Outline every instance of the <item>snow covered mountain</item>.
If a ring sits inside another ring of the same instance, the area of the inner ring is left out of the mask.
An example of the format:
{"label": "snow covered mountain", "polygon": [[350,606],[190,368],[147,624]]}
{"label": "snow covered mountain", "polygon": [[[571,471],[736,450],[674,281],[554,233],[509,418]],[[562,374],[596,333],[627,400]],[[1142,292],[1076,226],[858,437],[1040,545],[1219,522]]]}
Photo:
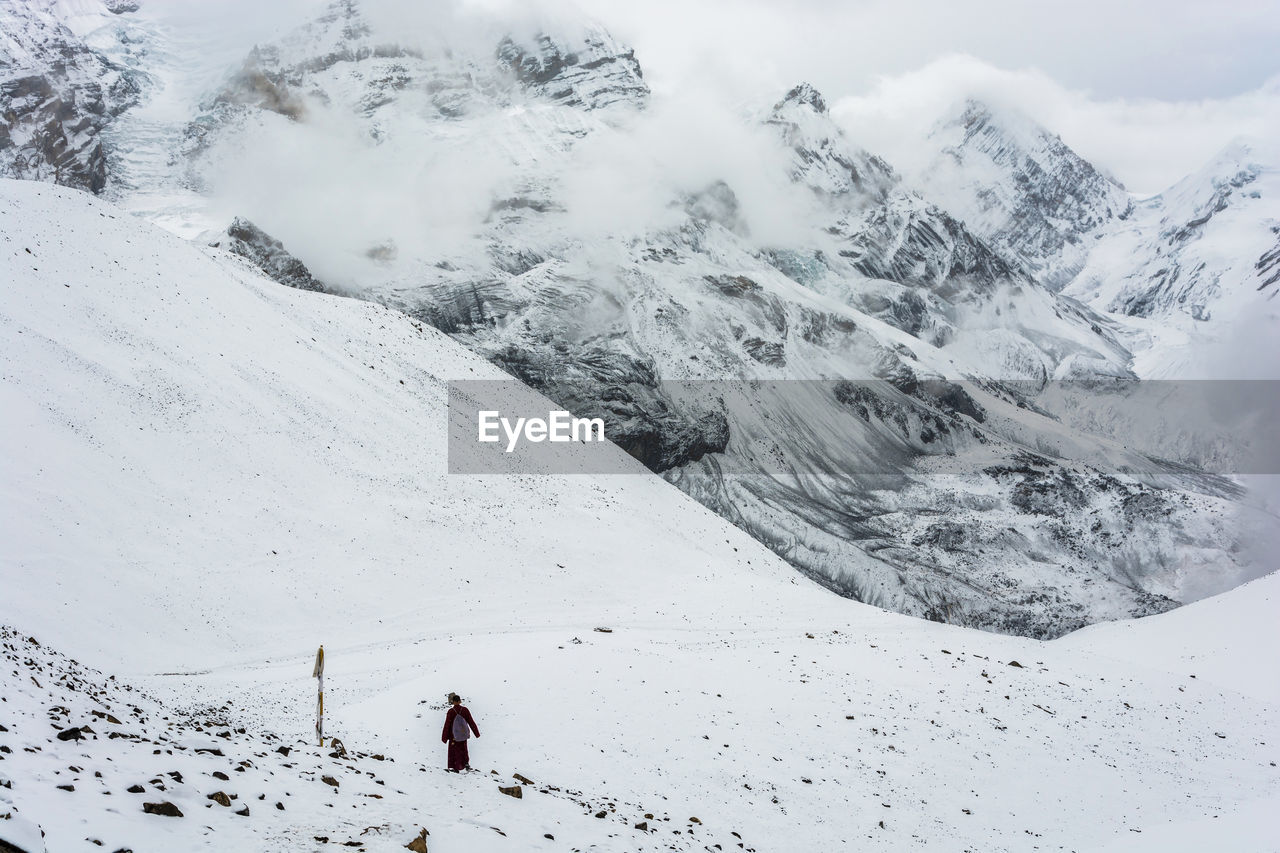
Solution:
{"label": "snow covered mountain", "polygon": [[[288,35],[258,46],[165,129],[132,111],[112,126],[123,166],[108,195],[174,230],[232,250],[287,285],[378,301],[440,331],[569,409],[606,418],[610,437],[646,466],[757,538],[807,575],[845,595],[913,615],[1035,636],[1052,637],[1099,620],[1158,612],[1258,573],[1238,547],[1243,506],[1234,484],[1181,465],[1201,458],[1150,459],[1113,428],[1058,420],[1037,402],[1053,380],[1133,379],[1133,328],[1057,290],[1098,231],[1133,221],[1127,196],[1047,133],[991,118],[974,105],[948,145],[961,191],[920,194],[881,158],[861,149],[829,118],[821,94],[803,84],[751,115],[653,98],[635,54],[595,25],[535,34],[485,30],[442,44],[382,28],[357,0],[340,0]],[[967,197],[963,178],[973,171],[1012,175],[991,198]],[[156,78],[177,73],[156,58]]]}
{"label": "snow covered mountain", "polygon": [[969,101],[957,118],[942,121],[931,135],[940,152],[918,182],[945,208],[991,244],[1010,263],[1028,270],[1038,280],[1114,319],[1116,331],[1133,355],[1132,368],[1140,377],[1166,379],[1272,377],[1274,372],[1264,365],[1280,354],[1273,330],[1279,314],[1274,297],[1280,263],[1276,176],[1280,168],[1280,153],[1272,142],[1239,140],[1220,152],[1209,164],[1158,195],[1135,200],[1049,132],[1022,115]]}
{"label": "snow covered mountain", "polygon": [[969,99],[955,117],[942,121],[929,138],[940,150],[921,180],[933,198],[1008,258],[1025,266],[1038,282],[1058,291],[1075,277],[1088,258],[1097,231],[1111,222],[1128,219],[1134,205],[1124,188],[1075,153],[1057,137],[1020,114],[1009,111],[1000,113],[983,103]]}
{"label": "snow covered mountain", "polygon": [[[315,248],[294,206],[251,189],[235,195],[241,209],[333,290],[376,300],[433,325],[572,410],[605,418],[613,441],[822,582],[846,595],[910,614],[1038,636],[1054,636],[1099,619],[1158,612],[1182,599],[1185,579],[1208,571],[1224,589],[1239,581],[1232,490],[1210,479],[1184,477],[1135,456],[1122,463],[1128,473],[1070,467],[1042,451],[1060,444],[1053,422],[1027,423],[1002,393],[933,383],[946,377],[1029,381],[1128,376],[1129,353],[1103,317],[1037,283],[1031,272],[907,187],[887,163],[853,144],[831,119],[819,93],[802,84],[755,118],[732,117],[726,145],[752,147],[751,174],[764,174],[758,186],[732,168],[661,177],[641,194],[604,174],[653,170],[647,151],[616,165],[612,153],[671,130],[662,104],[652,104],[633,53],[596,29],[576,37],[496,40],[490,50],[421,51],[386,42],[355,3],[338,3],[319,19],[272,45],[259,46],[188,129],[193,182],[225,195],[225,175],[255,159],[275,161],[278,147],[326,146],[335,123],[359,136],[349,158],[374,160],[394,177],[395,189],[361,188],[404,215],[355,218],[336,204],[349,190],[309,189],[329,221],[327,246]],[[437,222],[425,201],[444,171],[472,173],[485,164],[481,209],[449,207],[448,239],[425,239],[414,230]],[[820,381],[873,378],[891,383],[874,392],[839,390]],[[797,215],[785,229],[760,214],[760,198]],[[1028,500],[1026,494],[1055,491],[1054,483],[1070,483],[1068,502]],[[1151,517],[1125,510],[1150,489],[1160,511]],[[582,211],[640,207],[605,223]],[[1114,548],[1115,538],[1138,544],[1138,553]],[[983,495],[956,509],[958,494]]]}
{"label": "snow covered mountain", "polygon": [[1280,288],[1280,152],[1274,144],[1239,141],[1222,151],[1213,161],[1164,192],[1139,204],[1131,222],[1108,230],[1068,293],[1096,307],[1127,318],[1129,346],[1135,351],[1135,367],[1142,375],[1156,377],[1273,377],[1280,351],[1273,329],[1280,310],[1276,295]]}
{"label": "snow covered mountain", "polygon": [[[1164,849],[1179,843],[1247,850],[1275,848],[1277,696],[1276,575],[1176,612],[1045,642],[923,622],[855,603],[807,582],[761,544],[651,475],[460,477],[445,473],[444,380],[502,374],[433,328],[378,305],[277,285],[233,253],[186,242],[85,193],[32,182],[0,181],[0,261],[10,273],[0,306],[0,416],[11,451],[0,457],[0,588],[5,589],[0,652],[0,839],[22,851],[358,849],[394,853],[418,837],[432,851],[661,851],[832,849]],[[475,774],[445,774],[438,739],[444,693],[462,692],[484,735],[471,746]],[[313,654],[326,645],[326,730],[344,744],[312,745]]]}

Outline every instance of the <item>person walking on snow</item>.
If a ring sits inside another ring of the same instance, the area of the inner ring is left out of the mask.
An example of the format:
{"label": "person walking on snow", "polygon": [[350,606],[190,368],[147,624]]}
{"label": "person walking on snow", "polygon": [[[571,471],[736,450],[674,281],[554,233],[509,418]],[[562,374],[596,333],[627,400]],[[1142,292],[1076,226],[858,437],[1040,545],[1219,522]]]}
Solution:
{"label": "person walking on snow", "polygon": [[449,693],[448,700],[451,706],[446,715],[441,741],[448,744],[448,771],[459,772],[464,769],[470,769],[467,741],[472,733],[478,738],[480,733],[469,710],[461,704],[461,700],[457,693]]}

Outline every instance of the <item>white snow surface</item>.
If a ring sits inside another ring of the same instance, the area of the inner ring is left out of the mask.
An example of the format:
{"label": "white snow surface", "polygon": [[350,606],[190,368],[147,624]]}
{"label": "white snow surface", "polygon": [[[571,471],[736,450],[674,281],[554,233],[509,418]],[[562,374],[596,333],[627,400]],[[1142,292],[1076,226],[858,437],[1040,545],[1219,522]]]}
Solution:
{"label": "white snow surface", "polygon": [[[0,478],[0,698],[0,837],[33,850],[321,850],[358,840],[366,851],[398,851],[424,827],[432,853],[448,851],[1227,849],[1280,850],[1273,809],[1280,804],[1280,650],[1273,615],[1280,574],[1148,621],[1102,625],[1050,644],[926,622],[841,599],[809,583],[756,542],[656,477],[464,477],[445,474],[444,380],[502,375],[443,336],[381,306],[280,287],[229,255],[196,247],[78,191],[5,180],[0,183],[0,414],[6,447]],[[447,690],[462,692],[484,735],[472,744],[473,774],[447,775],[438,734]],[[352,752],[345,760],[309,744],[313,710],[312,656],[325,644],[327,728]],[[518,772],[531,779],[519,801],[497,792]],[[176,804],[182,818],[144,814],[143,802]],[[82,740],[58,740],[57,732],[87,724]],[[217,791],[237,796],[227,808],[206,798]]]}

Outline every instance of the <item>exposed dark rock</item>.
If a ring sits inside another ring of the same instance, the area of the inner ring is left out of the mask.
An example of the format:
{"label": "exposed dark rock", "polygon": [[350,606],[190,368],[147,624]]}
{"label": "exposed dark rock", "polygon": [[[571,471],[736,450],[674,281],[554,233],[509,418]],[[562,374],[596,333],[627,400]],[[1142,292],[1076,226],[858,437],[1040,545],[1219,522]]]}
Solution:
{"label": "exposed dark rock", "polygon": [[532,44],[522,45],[510,38],[503,39],[495,52],[499,67],[506,69],[530,94],[567,105],[596,109],[619,103],[642,105],[648,100],[649,90],[633,51],[616,44],[603,31],[587,35],[581,44],[571,48],[546,35],[539,35]]}
{"label": "exposed dark rock", "polygon": [[163,801],[156,803],[144,803],[143,808],[144,813],[162,816],[178,817],[182,817],[183,813],[173,804],[167,801]]}
{"label": "exposed dark rock", "polygon": [[[577,417],[604,419],[606,437],[656,473],[723,451],[729,439],[729,424],[722,411],[685,412],[674,407],[655,376],[651,363],[622,353],[591,347],[557,350],[553,347],[531,352],[510,345],[489,357],[500,367],[535,388]],[[559,377],[576,374],[582,378],[566,382]]]}
{"label": "exposed dark rock", "polygon": [[103,144],[102,132],[123,112],[138,103],[149,81],[145,74],[114,61],[75,35],[68,27],[33,12],[24,18],[20,3],[15,8],[20,25],[29,29],[21,34],[26,55],[21,63],[0,64],[0,176],[47,181],[100,194],[108,181],[108,156]]}
{"label": "exposed dark rock", "polygon": [[781,109],[785,104],[790,103],[808,105],[819,113],[827,113],[827,105],[821,95],[814,87],[807,83],[801,83],[789,91],[782,101],[774,107],[775,111]]}
{"label": "exposed dark rock", "polygon": [[425,828],[421,828],[417,837],[404,846],[414,853],[428,853],[427,840],[429,833]]}
{"label": "exposed dark rock", "polygon": [[324,292],[330,290],[324,283],[314,278],[306,266],[286,250],[281,242],[271,237],[248,220],[237,217],[227,231],[225,240],[213,243],[247,259],[272,279],[284,285],[304,290]]}

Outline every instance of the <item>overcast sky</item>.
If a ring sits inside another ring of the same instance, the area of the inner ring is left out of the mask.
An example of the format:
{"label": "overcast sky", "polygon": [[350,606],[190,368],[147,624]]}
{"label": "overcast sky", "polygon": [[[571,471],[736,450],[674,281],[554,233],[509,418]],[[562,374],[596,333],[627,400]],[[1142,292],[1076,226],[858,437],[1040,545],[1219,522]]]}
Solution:
{"label": "overcast sky", "polygon": [[[728,105],[753,106],[776,98],[801,79],[816,84],[849,132],[866,147],[909,169],[931,124],[957,101],[973,96],[1022,109],[1137,192],[1156,192],[1195,169],[1236,136],[1275,136],[1280,118],[1280,1],[1236,0],[1214,3],[1177,0],[1083,0],[1051,4],[1017,0],[772,0],[426,0],[364,0],[387,17],[413,18],[403,32],[416,32],[472,15],[527,27],[531,17],[545,19],[552,28],[584,16],[596,18],[634,48],[658,96],[695,89],[718,93]],[[235,28],[245,41],[267,40],[326,5],[328,0],[232,0],[195,4],[187,0],[151,0],[149,5],[187,16],[208,16],[207,32]]]}
{"label": "overcast sky", "polygon": [[[1274,0],[1231,0],[1217,3],[1164,0],[1082,0],[1053,4],[1014,0],[895,0],[756,2],[749,0],[650,0],[637,4],[603,0],[581,0],[581,4],[633,44],[659,92],[710,75],[744,99],[807,79],[823,92],[836,115],[860,143],[909,168],[921,135],[956,101],[973,95],[1022,109],[1138,192],[1157,192],[1202,164],[1235,136],[1276,136],[1280,123],[1280,4]],[[496,6],[503,0],[474,0]]]}

